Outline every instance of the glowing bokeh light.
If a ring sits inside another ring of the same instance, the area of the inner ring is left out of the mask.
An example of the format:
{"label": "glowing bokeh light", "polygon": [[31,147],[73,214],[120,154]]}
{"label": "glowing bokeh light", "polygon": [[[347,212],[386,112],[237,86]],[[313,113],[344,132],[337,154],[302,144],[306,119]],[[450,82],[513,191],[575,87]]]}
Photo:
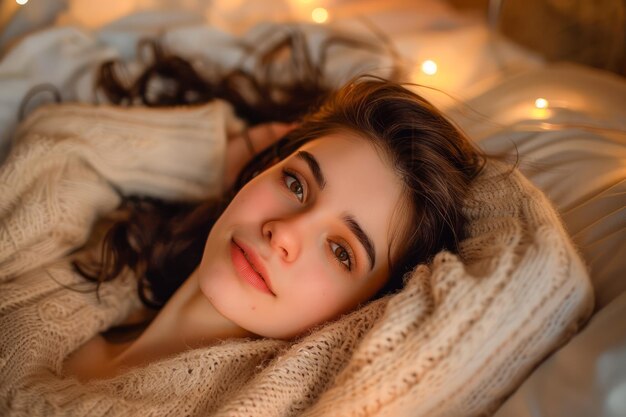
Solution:
{"label": "glowing bokeh light", "polygon": [[535,101],[535,107],[538,109],[545,109],[547,108],[549,103],[548,102],[545,98],[537,98]]}
{"label": "glowing bokeh light", "polygon": [[313,21],[317,23],[323,23],[327,21],[328,17],[328,11],[324,8],[320,7],[313,9],[311,16]]}
{"label": "glowing bokeh light", "polygon": [[16,0],[16,3],[20,5],[24,5],[29,1],[27,0]]}
{"label": "glowing bokeh light", "polygon": [[434,61],[430,60],[427,60],[422,63],[421,68],[422,72],[423,72],[428,75],[432,75],[436,74],[437,70],[437,65]]}

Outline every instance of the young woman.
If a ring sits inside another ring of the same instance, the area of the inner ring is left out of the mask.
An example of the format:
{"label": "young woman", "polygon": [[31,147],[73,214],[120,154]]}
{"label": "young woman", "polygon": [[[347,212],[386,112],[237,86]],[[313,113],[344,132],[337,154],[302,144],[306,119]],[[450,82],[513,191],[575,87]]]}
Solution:
{"label": "young woman", "polygon": [[[551,347],[559,345],[591,310],[591,288],[583,265],[547,199],[516,171],[490,160],[482,173],[483,156],[428,102],[397,83],[363,76],[330,94],[315,83],[272,88],[252,82],[240,91],[225,77],[215,84],[196,83],[181,60],[161,60],[154,65],[173,81],[156,100],[148,100],[148,76],[129,86],[102,81],[111,101],[131,103],[139,99],[150,104],[201,103],[212,98],[224,98],[251,127],[247,135],[239,131],[224,102],[161,110],[73,104],[40,108],[21,125],[0,176],[0,415],[292,415],[411,414],[430,415],[483,414],[496,406]],[[290,105],[293,92],[301,104],[319,96],[325,98],[320,106]],[[249,89],[261,93],[251,104],[241,99]]]}
{"label": "young woman", "polygon": [[[254,158],[237,178],[232,197],[191,207],[162,210],[156,205],[132,210],[130,218],[114,225],[105,241],[103,258],[115,260],[91,275],[93,279],[108,280],[128,266],[148,279],[151,296],[145,296],[147,305],[160,304],[164,306],[136,339],[116,344],[98,336],[74,353],[66,362],[66,371],[85,380],[115,375],[122,368],[143,365],[178,352],[233,337],[264,337],[289,339],[351,310],[368,300],[401,287],[403,274],[444,248],[453,250],[464,233],[461,206],[470,182],[480,169],[482,159],[467,139],[425,100],[396,83],[374,78],[359,78],[330,96],[319,109]],[[272,130],[261,125],[251,137],[260,137],[259,129]]]}
{"label": "young woman", "polygon": [[[237,114],[255,126],[232,137],[227,144],[223,197],[196,204],[160,200],[139,196],[122,196],[123,219],[112,223],[102,241],[100,260],[84,260],[79,252],[73,265],[81,275],[99,284],[117,279],[129,269],[136,277],[143,308],[131,313],[121,325],[95,336],[64,359],[63,371],[84,381],[112,377],[131,367],[141,366],[196,347],[208,346],[226,338],[258,338],[292,339],[371,300],[401,288],[403,275],[444,248],[453,251],[463,236],[464,219],[461,208],[470,183],[482,167],[482,157],[463,134],[427,101],[397,83],[374,77],[361,77],[332,92],[316,78],[282,86],[274,82],[266,85],[236,72],[211,84],[200,78],[185,60],[165,55],[153,44],[155,63],[129,88],[116,79],[110,63],[101,68],[99,84],[112,102],[129,104],[139,99],[149,105],[197,104],[217,98],[231,102]],[[171,81],[156,97],[150,90],[151,77],[156,74]],[[245,97],[243,90],[256,92],[256,101]],[[240,85],[247,79],[247,90]]]}

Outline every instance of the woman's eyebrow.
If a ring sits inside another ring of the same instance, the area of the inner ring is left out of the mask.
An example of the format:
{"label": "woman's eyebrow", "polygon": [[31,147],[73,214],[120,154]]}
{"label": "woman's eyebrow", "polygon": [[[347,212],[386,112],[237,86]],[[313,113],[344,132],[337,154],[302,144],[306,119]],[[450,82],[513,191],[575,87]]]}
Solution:
{"label": "woman's eyebrow", "polygon": [[323,190],[326,184],[326,180],[324,175],[316,158],[310,153],[306,151],[299,151],[296,156],[307,163],[319,188]]}
{"label": "woman's eyebrow", "polygon": [[365,232],[353,216],[347,213],[343,218],[344,222],[356,237],[363,246],[368,256],[370,263],[370,270],[373,270],[375,263],[375,250],[373,242]]}
{"label": "woman's eyebrow", "polygon": [[[357,238],[364,248],[368,256],[370,263],[370,270],[372,270],[375,264],[375,248],[372,240],[356,220],[354,216],[350,214],[346,214],[343,218],[344,222],[349,229]],[[312,173],[319,190],[323,190],[326,184],[326,180],[319,163],[315,157],[310,153],[306,151],[300,151],[295,155],[306,163]]]}

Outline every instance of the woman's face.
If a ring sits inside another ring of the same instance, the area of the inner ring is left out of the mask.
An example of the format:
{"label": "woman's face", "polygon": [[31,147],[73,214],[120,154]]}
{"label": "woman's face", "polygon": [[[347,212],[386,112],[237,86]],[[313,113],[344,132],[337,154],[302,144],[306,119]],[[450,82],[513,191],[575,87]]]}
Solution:
{"label": "woman's face", "polygon": [[265,337],[290,338],[314,326],[351,310],[374,295],[388,279],[388,252],[393,234],[406,228],[406,224],[398,224],[398,219],[407,217],[396,215],[402,196],[402,185],[400,179],[369,141],[347,133],[337,133],[308,142],[287,158],[257,176],[241,189],[211,230],[198,271],[199,283],[202,292],[222,315],[248,331]]}

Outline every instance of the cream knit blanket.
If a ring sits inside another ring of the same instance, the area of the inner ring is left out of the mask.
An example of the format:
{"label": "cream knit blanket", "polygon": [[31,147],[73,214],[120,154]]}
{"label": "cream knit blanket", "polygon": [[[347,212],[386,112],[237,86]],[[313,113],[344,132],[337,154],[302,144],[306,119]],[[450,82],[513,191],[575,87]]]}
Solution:
{"label": "cream knit blanket", "polygon": [[0,415],[44,416],[59,415],[119,416],[176,415],[247,416],[338,416],[361,415],[394,416],[469,416],[490,414],[543,358],[573,335],[592,310],[592,291],[585,268],[548,200],[519,173],[492,161],[475,184],[465,210],[469,220],[469,238],[462,243],[461,257],[441,252],[430,265],[419,266],[412,274],[401,293],[375,301],[292,342],[272,340],[231,340],[212,347],[191,350],[119,376],[83,385],[61,374],[63,358],[94,335],[122,321],[139,302],[131,276],[102,285],[100,302],[92,291],[74,292],[63,287],[72,284],[85,291],[94,287],[70,269],[67,256],[86,242],[95,219],[118,206],[119,200],[113,186],[125,193],[140,192],[164,198],[197,199],[219,193],[226,130],[231,120],[226,106],[218,102],[206,106],[163,110],[66,105],[39,109],[21,126],[13,149],[0,172]]}

